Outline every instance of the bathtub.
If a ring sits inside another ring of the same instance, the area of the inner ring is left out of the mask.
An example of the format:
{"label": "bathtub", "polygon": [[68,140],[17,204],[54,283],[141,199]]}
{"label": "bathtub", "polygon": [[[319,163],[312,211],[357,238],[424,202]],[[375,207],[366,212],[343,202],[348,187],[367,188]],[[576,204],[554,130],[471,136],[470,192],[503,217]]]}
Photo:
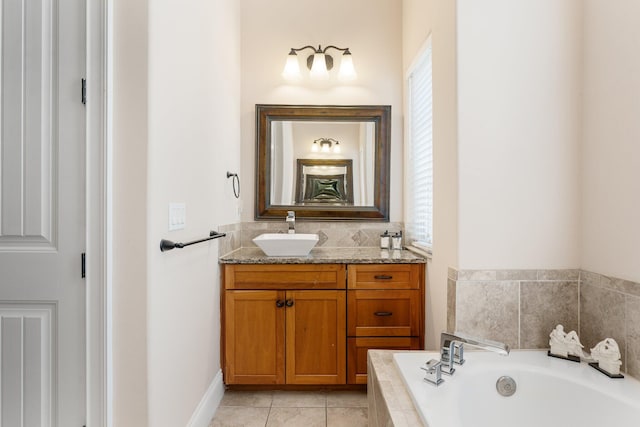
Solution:
{"label": "bathtub", "polygon": [[[508,357],[484,351],[465,351],[466,363],[462,366],[456,365],[456,371],[453,376],[442,375],[446,382],[437,387],[423,381],[424,373],[420,368],[427,360],[440,357],[436,352],[406,352],[393,354],[394,361],[424,423],[430,427],[558,427],[572,426],[597,427],[620,426],[640,426],[640,382],[628,376],[623,379],[611,379],[584,363],[577,363],[548,357],[545,351],[513,350]],[[496,389],[497,379],[505,375],[513,378],[517,385],[516,393],[509,397],[501,396]]]}

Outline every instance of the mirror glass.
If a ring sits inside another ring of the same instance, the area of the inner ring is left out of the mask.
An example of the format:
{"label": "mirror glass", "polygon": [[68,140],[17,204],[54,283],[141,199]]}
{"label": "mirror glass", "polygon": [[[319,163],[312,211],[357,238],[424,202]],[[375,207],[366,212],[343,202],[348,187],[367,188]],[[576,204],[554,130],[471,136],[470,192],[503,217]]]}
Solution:
{"label": "mirror glass", "polygon": [[389,106],[295,106],[257,105],[257,178],[256,219],[281,217],[288,210],[295,210],[297,218],[320,219],[388,220]]}
{"label": "mirror glass", "polygon": [[[295,205],[303,203],[307,205],[332,203],[347,206],[373,206],[375,138],[374,134],[375,124],[370,122],[337,122],[273,121],[271,129],[271,173],[272,179],[270,200],[277,205]],[[320,177],[324,177],[325,184],[334,186],[336,193],[334,198],[324,193],[321,198],[308,192],[318,190]]]}

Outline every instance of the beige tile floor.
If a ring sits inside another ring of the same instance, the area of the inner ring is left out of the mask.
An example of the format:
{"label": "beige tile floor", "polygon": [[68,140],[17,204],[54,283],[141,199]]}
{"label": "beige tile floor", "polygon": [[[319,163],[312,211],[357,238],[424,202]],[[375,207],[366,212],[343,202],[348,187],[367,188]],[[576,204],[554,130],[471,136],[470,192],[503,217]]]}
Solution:
{"label": "beige tile floor", "polygon": [[367,427],[367,398],[366,391],[334,391],[318,392],[296,391],[261,391],[257,392],[239,391],[226,391],[222,401],[209,427],[277,427],[281,426],[294,427]]}

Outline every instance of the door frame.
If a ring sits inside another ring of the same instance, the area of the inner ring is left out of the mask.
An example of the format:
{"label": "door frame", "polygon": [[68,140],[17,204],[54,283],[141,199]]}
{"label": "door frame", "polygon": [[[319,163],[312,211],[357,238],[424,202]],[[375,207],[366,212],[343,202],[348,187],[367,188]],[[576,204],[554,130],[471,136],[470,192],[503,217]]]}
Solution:
{"label": "door frame", "polygon": [[86,2],[86,69],[87,89],[85,145],[86,149],[86,210],[86,299],[85,308],[86,333],[86,423],[90,426],[112,426],[112,414],[111,313],[111,189],[111,127],[111,58],[110,53],[112,29],[111,24],[112,0],[93,0]]}

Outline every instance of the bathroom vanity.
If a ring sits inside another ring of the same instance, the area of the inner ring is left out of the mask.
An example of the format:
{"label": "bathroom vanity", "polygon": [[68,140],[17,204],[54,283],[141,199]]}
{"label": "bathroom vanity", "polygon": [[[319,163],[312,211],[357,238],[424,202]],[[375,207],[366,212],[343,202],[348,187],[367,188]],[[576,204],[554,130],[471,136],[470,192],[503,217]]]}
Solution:
{"label": "bathroom vanity", "polygon": [[407,251],[381,251],[375,248],[314,249],[308,257],[294,258],[266,257],[258,248],[243,248],[221,258],[222,272],[221,310],[222,328],[221,346],[224,380],[227,385],[342,385],[367,384],[367,349],[423,349],[425,260]]}

